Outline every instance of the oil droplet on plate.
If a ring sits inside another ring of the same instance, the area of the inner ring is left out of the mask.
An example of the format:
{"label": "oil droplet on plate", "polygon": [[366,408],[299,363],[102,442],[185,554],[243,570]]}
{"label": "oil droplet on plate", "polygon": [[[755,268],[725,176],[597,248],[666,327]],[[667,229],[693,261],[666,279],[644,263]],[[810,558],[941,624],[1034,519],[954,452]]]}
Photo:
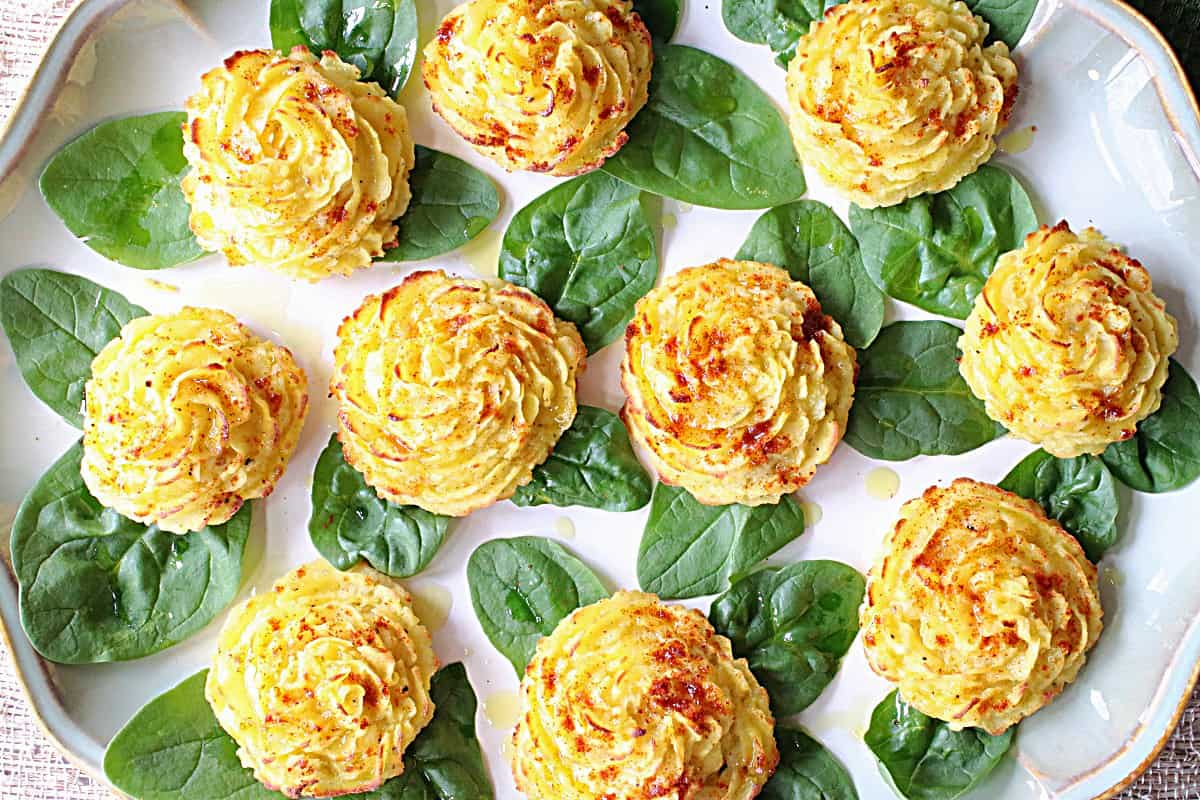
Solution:
{"label": "oil droplet on plate", "polygon": [[564,515],[556,519],[554,523],[554,531],[559,537],[567,540],[574,539],[576,535],[576,529],[572,520]]}
{"label": "oil droplet on plate", "polygon": [[1029,149],[1033,142],[1034,135],[1037,130],[1037,126],[1030,126],[1009,133],[998,140],[997,147],[1001,152],[1013,155],[1021,153]]}
{"label": "oil droplet on plate", "polygon": [[160,291],[172,293],[178,293],[180,290],[178,286],[151,278],[144,278],[144,283],[150,288]]}
{"label": "oil droplet on plate", "polygon": [[448,589],[438,584],[423,584],[418,586],[408,587],[413,599],[413,608],[418,618],[431,633],[440,629],[446,622],[453,603],[453,596]]}
{"label": "oil droplet on plate", "polygon": [[900,482],[900,476],[893,470],[886,467],[881,467],[871,470],[866,476],[866,486],[867,492],[872,498],[880,500],[890,500],[898,493]]}
{"label": "oil droplet on plate", "polygon": [[1111,564],[1103,567],[1101,575],[1103,579],[1113,587],[1120,587],[1124,585],[1125,577],[1116,566]]}
{"label": "oil droplet on plate", "polygon": [[492,694],[485,699],[483,705],[484,716],[492,727],[506,730],[514,727],[520,716],[520,695],[515,691],[499,691]]}
{"label": "oil droplet on plate", "polygon": [[512,736],[507,736],[501,741],[500,750],[501,755],[506,763],[511,763],[512,745]]}
{"label": "oil droplet on plate", "polygon": [[806,528],[816,525],[822,519],[822,508],[817,504],[807,500],[801,500],[800,504]]}
{"label": "oil droplet on plate", "polygon": [[483,278],[495,278],[498,274],[498,260],[502,245],[502,237],[499,231],[489,228],[483,231],[474,239],[462,247],[459,252],[462,258],[477,275]]}
{"label": "oil droplet on plate", "polygon": [[662,215],[661,222],[662,229],[668,229],[676,227],[678,223],[678,219],[675,214],[667,213]]}

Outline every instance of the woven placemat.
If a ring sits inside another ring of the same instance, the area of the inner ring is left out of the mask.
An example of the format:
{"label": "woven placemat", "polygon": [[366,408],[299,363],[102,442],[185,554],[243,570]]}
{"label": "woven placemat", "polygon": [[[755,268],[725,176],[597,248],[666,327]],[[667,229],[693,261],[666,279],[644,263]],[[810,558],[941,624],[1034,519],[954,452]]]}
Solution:
{"label": "woven placemat", "polygon": [[[14,674],[10,654],[0,645],[0,800],[95,800],[112,797],[108,791],[66,761],[46,739],[32,716]],[[37,59],[65,13],[73,6],[76,0],[0,0],[0,121],[5,118],[34,71]],[[1155,763],[1121,796],[1122,800],[1200,800],[1200,690],[1185,711],[1178,728]],[[1156,22],[1175,46],[1195,83],[1200,82],[1200,0],[1132,0],[1132,4]]]}

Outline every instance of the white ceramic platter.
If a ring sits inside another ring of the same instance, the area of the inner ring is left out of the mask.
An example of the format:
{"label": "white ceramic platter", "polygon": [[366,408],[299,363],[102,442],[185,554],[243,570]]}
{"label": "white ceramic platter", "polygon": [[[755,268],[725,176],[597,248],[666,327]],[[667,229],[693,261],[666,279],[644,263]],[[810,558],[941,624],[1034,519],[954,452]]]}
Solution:
{"label": "white ceramic platter", "polygon": [[[275,495],[257,506],[242,596],[261,590],[289,569],[316,556],[306,530],[312,468],[333,427],[334,409],[326,394],[336,324],[367,295],[395,285],[414,265],[380,267],[345,278],[304,286],[250,267],[232,271],[216,256],[171,271],[144,273],[108,262],[73,238],[40,198],[35,180],[51,152],[101,119],[180,107],[205,71],[236,49],[269,46],[267,0],[85,0],[65,25],[0,145],[0,274],[35,264],[81,273],[155,312],[186,304],[220,306],[291,348],[309,374],[313,408],[299,449]],[[1044,0],[1020,48],[1021,92],[1010,131],[1037,129],[1027,150],[997,159],[1021,176],[1044,220],[1096,225],[1149,266],[1156,288],[1180,323],[1180,361],[1199,376],[1197,264],[1200,260],[1200,117],[1177,64],[1147,23],[1113,0]],[[1021,725],[1015,752],[974,796],[992,798],[1090,798],[1110,792],[1134,777],[1162,745],[1189,693],[1200,656],[1200,485],[1159,497],[1122,492],[1124,538],[1101,565],[1106,629],[1077,682],[1053,704]],[[463,568],[470,552],[483,540],[526,533],[561,538],[614,588],[636,586],[634,561],[646,511],[621,515],[581,509],[520,509],[505,502],[456,523],[430,568],[408,584],[418,594],[450,593],[449,621],[433,635],[442,662],[464,660],[481,703],[478,727],[499,799],[517,798],[499,749],[506,730],[486,718],[518,686],[512,669],[484,637],[471,609]],[[129,663],[68,667],[43,664],[19,627],[15,584],[8,570],[0,570],[0,613],[31,701],[52,737],[79,763],[97,775],[105,743],[141,704],[207,664],[219,621],[181,646]],[[821,519],[771,561],[822,557],[842,560],[866,571],[903,500],[960,475],[997,482],[1031,447],[1002,439],[963,457],[923,457],[892,466],[900,475],[899,495],[887,501],[869,495],[865,478],[877,465],[843,445],[801,495],[821,508]],[[78,434],[29,394],[6,342],[0,345],[0,529],[5,530],[23,494]],[[860,737],[871,710],[889,688],[870,672],[856,644],[831,687],[797,719],[848,765],[863,799],[891,797]],[[430,262],[456,272],[494,274],[499,238],[512,213],[556,182],[548,177],[506,174],[474,153],[435,117],[418,76],[403,93],[417,141],[461,156],[488,173],[501,188],[503,208],[497,223],[466,249]],[[665,273],[733,254],[759,212],[718,212],[666,201],[661,256]],[[685,0],[685,15],[675,41],[701,47],[736,64],[783,104],[784,75],[767,49],[738,42],[722,27],[718,0]],[[623,399],[618,382],[619,344],[592,357],[579,393],[583,402],[617,410]],[[424,43],[451,0],[418,0]],[[846,206],[810,176],[810,195],[844,212]],[[914,309],[891,303],[890,317],[919,316]],[[151,277],[179,288],[170,292],[147,281]]]}

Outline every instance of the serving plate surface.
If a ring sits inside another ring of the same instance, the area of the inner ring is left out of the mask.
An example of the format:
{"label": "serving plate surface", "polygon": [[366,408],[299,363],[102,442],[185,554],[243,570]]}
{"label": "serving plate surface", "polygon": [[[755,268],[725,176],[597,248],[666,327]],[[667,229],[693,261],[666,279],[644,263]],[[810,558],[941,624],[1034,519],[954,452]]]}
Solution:
{"label": "serving plate surface", "polygon": [[[309,374],[312,411],[298,451],[274,496],[257,505],[242,597],[263,589],[289,569],[316,556],[306,530],[313,465],[333,429],[334,407],[326,395],[336,325],[367,294],[389,288],[418,265],[383,265],[348,278],[303,285],[252,268],[228,269],[218,256],[163,272],[139,272],[107,261],[73,238],[36,192],[36,178],[51,152],[101,119],[180,107],[205,71],[236,49],[268,46],[267,0],[86,0],[67,22],[0,142],[0,274],[35,264],[83,274],[157,313],[187,304],[219,306],[291,348]],[[997,160],[1022,178],[1044,222],[1066,217],[1077,228],[1093,223],[1146,264],[1180,327],[1179,360],[1199,376],[1197,265],[1200,255],[1193,233],[1200,229],[1200,115],[1174,58],[1146,22],[1112,0],[1044,0],[1020,48],[1021,94],[1006,145]],[[1136,775],[1162,745],[1191,689],[1200,653],[1200,538],[1195,535],[1200,484],[1162,496],[1122,493],[1124,538],[1100,563],[1106,630],[1079,679],[1055,703],[1021,725],[1014,752],[974,795],[993,798],[1092,798],[1113,791]],[[464,660],[481,703],[478,728],[499,798],[518,798],[500,752],[518,679],[484,636],[471,609],[463,567],[473,548],[486,539],[530,533],[559,538],[614,587],[636,587],[634,563],[646,511],[620,515],[583,509],[520,508],[504,503],[456,522],[430,568],[406,584],[429,603],[450,597],[449,619],[433,636],[442,662]],[[128,663],[67,667],[46,664],[35,655],[18,624],[15,580],[0,569],[0,616],[32,704],[50,734],[74,760],[97,775],[107,739],[146,701],[207,664],[219,621],[187,642],[155,656]],[[897,464],[876,463],[843,446],[800,495],[822,512],[804,534],[770,561],[833,557],[866,571],[903,500],[961,475],[997,482],[1032,447],[1004,438],[962,457],[923,457]],[[6,340],[0,349],[0,524],[5,532],[24,492],[79,435],[28,393]],[[847,764],[864,799],[891,796],[861,738],[871,710],[889,688],[871,673],[857,644],[829,689],[796,719]],[[402,92],[417,142],[454,153],[487,172],[502,191],[502,216],[480,238],[458,252],[425,263],[463,274],[494,275],[499,239],[512,213],[557,182],[543,176],[509,175],[475,154],[434,116],[418,77]],[[660,253],[664,273],[733,255],[760,212],[714,211],[666,200]],[[698,46],[737,64],[782,105],[784,76],[767,49],[738,42],[721,25],[718,0],[688,0],[676,42]],[[618,344],[592,356],[580,387],[580,401],[616,410],[621,405]],[[868,493],[867,476],[881,465],[900,474],[899,493],[886,501]],[[451,0],[418,0],[424,43]],[[810,197],[847,208],[810,173]],[[925,316],[892,301],[889,320]]]}

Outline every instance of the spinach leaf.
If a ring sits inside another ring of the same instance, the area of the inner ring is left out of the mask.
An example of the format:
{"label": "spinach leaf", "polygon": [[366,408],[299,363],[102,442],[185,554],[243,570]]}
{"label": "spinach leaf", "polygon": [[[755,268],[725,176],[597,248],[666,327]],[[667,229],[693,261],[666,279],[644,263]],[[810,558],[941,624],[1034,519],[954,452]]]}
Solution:
{"label": "spinach leaf", "polygon": [[21,623],[35,649],[50,661],[72,664],[128,660],[145,656],[175,645],[202,629],[234,599],[241,582],[243,551],[250,532],[250,504],[246,504],[229,522],[181,536],[133,522],[100,505],[87,490],[80,473],[82,446],[76,443],[38,480],[21,505],[12,528],[11,555],[18,582]]}
{"label": "spinach leaf", "polygon": [[877,284],[890,296],[935,313],[965,320],[1000,254],[1021,246],[1024,237],[1039,226],[1028,194],[1014,177],[998,167],[984,165],[947,191],[915,197],[895,206],[874,209],[850,208],[850,225],[860,244],[865,267]]}
{"label": "spinach leaf", "polygon": [[90,378],[92,361],[102,348],[118,335],[124,324],[149,312],[130,303],[122,296],[82,277],[45,269],[24,269],[8,274],[0,283],[0,322],[11,343],[17,364],[32,393],[75,427],[82,427],[82,409],[85,383]]}
{"label": "spinach leaf", "polygon": [[973,13],[988,21],[990,27],[989,40],[1001,40],[1010,48],[1015,48],[1027,28],[1037,5],[1037,0],[964,0]]}
{"label": "spinach leaf", "polygon": [[1134,436],[1128,440],[1110,445],[1102,454],[1102,459],[1115,476],[1131,488],[1141,492],[1160,493],[1184,487],[1200,476],[1200,399],[1195,382],[1180,363],[1171,359],[1168,378],[1163,388],[1162,404],[1158,411],[1140,423]]}
{"label": "spinach leaf", "polygon": [[486,541],[477,548],[468,559],[467,576],[473,606],[482,628],[494,646],[513,664],[518,676],[522,676],[539,640],[552,632],[560,621],[576,609],[601,600],[609,594],[597,576],[581,561],[556,542],[535,535]]}
{"label": "spinach leaf", "polygon": [[310,539],[322,557],[339,569],[348,569],[365,559],[374,569],[397,578],[409,577],[422,571],[436,554],[447,532],[449,519],[412,506],[397,506],[382,500],[355,469],[345,462],[340,442],[334,434],[317,461],[311,490],[312,512],[309,522]]}
{"label": "spinach leaf", "polygon": [[1025,458],[999,483],[1000,487],[1038,503],[1081,543],[1089,559],[1097,562],[1118,539],[1117,521],[1119,501],[1113,476],[1100,458],[1088,455],[1067,459],[1057,458],[1039,449]]}
{"label": "spinach leaf", "polygon": [[987,417],[983,404],[971,392],[959,373],[957,341],[962,330],[943,321],[906,321],[886,326],[872,345],[859,353],[859,374],[845,439],[853,448],[870,457],[887,460],[906,460],[917,455],[957,454],[977,448],[1005,433],[1004,428]]}
{"label": "spinach leaf", "polygon": [[775,733],[776,742],[780,752],[780,761],[775,773],[763,788],[759,800],[859,800],[851,777],[843,765],[816,740],[803,731],[792,727],[777,727]]}
{"label": "spinach leaf", "polygon": [[604,409],[580,405],[573,423],[562,435],[547,460],[534,469],[532,481],[518,489],[512,500],[517,506],[533,506],[547,504],[562,506],[578,505],[616,512],[632,511],[643,507],[651,500],[652,482],[635,455],[625,427],[617,415]]}
{"label": "spinach leaf", "polygon": [[634,313],[635,302],[654,286],[659,270],[653,231],[643,204],[643,192],[602,172],[595,171],[556,186],[517,212],[505,233],[499,260],[499,277],[529,289],[546,301],[558,316],[576,324],[590,354],[619,338]]}
{"label": "spinach leaf", "polygon": [[100,124],[62,148],[49,163],[40,177],[40,190],[46,202],[74,235],[100,254],[123,265],[140,269],[161,269],[185,263],[205,255],[187,224],[190,210],[179,184],[189,167],[183,154],[182,126],[187,118],[183,112],[164,112],[121,118]]}
{"label": "spinach leaf", "polygon": [[859,630],[858,612],[865,589],[865,580],[853,567],[834,561],[815,560],[795,563],[781,569],[763,569],[736,581],[730,589],[715,599],[708,615],[716,631],[730,639],[735,657],[746,658],[753,673],[769,694],[775,717],[794,715],[811,704],[832,680]]}
{"label": "spinach leaf", "polygon": [[767,44],[775,54],[778,65],[786,68],[794,55],[799,38],[808,33],[811,23],[820,19],[828,8],[838,4],[842,0],[723,0],[722,15],[727,30],[737,38],[753,44]]}
{"label": "spinach leaf", "polygon": [[732,65],[704,51],[679,45],[657,47],[648,103],[628,127],[629,142],[601,168],[610,174],[647,191],[697,205],[728,209],[768,208],[798,199],[805,191],[804,176],[783,117],[767,95]]}
{"label": "spinach leaf", "polygon": [[[149,702],[116,734],[105,752],[103,767],[107,779],[123,793],[137,800],[279,800],[285,796],[262,786],[238,760],[236,743],[220,726],[203,693],[208,670],[203,670]],[[435,716],[410,745],[404,756],[404,772],[374,791],[344,796],[348,800],[491,800],[493,794],[475,732],[476,699],[462,663],[454,663],[440,669],[432,678],[430,695],[435,705]]]}
{"label": "spinach leaf", "polygon": [[724,591],[753,567],[802,533],[805,521],[800,506],[789,496],[784,496],[779,504],[751,507],[740,505],[709,506],[699,503],[684,489],[660,483],[654,489],[650,512],[639,548],[637,564],[638,581],[641,588],[667,599],[690,598]]}
{"label": "spinach leaf", "polygon": [[953,800],[977,785],[994,769],[1010,748],[1015,732],[1015,727],[999,735],[991,735],[975,727],[953,732],[946,723],[923,714],[903,701],[894,690],[874,710],[864,740],[876,758],[882,771],[900,795],[911,800]]}
{"label": "spinach leaf", "polygon": [[343,60],[359,68],[362,80],[375,82],[395,97],[406,83],[416,58],[418,31],[417,14],[414,0],[272,0],[270,7],[270,27],[272,47],[286,52],[301,44],[316,54],[331,49]]}
{"label": "spinach leaf", "polygon": [[412,197],[405,214],[395,221],[398,227],[397,244],[377,260],[393,262],[423,260],[453,251],[474,238],[498,216],[500,202],[496,187],[486,175],[457,157],[419,145],[415,147],[416,158],[414,167],[409,176]]}
{"label": "spinach leaf", "polygon": [[681,0],[634,0],[633,5],[634,9],[641,17],[655,41],[664,43],[669,42],[677,30],[681,14]]}
{"label": "spinach leaf", "polygon": [[885,297],[864,270],[857,240],[829,207],[817,201],[802,200],[766,211],[755,223],[737,255],[738,259],[769,263],[786,268],[793,279],[807,284],[813,289],[825,312],[838,321],[848,342],[854,347],[863,348],[872,342],[882,326],[885,312]]}

